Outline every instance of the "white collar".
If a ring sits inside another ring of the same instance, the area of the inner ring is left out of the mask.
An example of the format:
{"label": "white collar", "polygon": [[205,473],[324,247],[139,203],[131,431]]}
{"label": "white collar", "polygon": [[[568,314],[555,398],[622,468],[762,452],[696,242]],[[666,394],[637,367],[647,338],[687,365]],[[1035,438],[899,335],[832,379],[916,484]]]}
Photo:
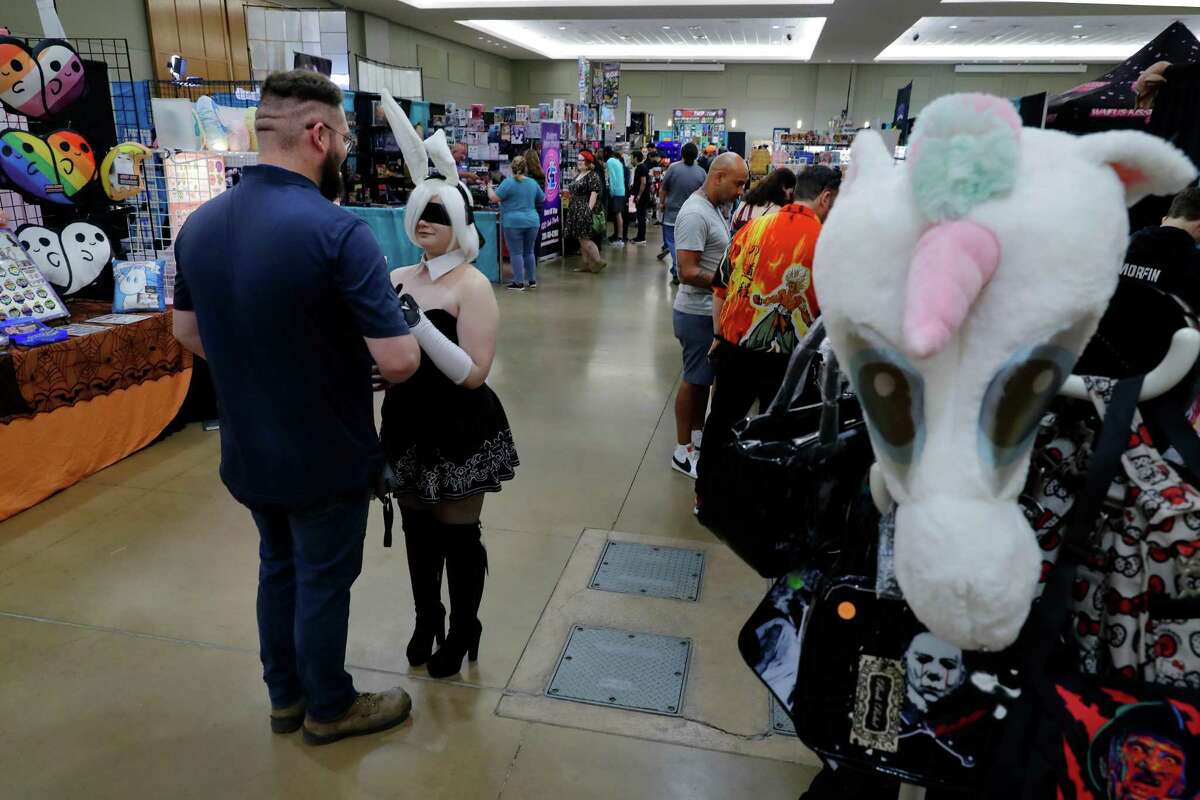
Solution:
{"label": "white collar", "polygon": [[432,280],[436,281],[455,268],[466,262],[465,254],[457,248],[430,260],[423,256],[421,263],[425,265]]}

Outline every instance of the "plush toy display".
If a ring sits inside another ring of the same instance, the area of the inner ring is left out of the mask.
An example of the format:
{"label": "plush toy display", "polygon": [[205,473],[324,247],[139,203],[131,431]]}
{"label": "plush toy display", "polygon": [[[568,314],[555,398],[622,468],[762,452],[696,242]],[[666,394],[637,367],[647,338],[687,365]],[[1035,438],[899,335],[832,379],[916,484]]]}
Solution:
{"label": "plush toy display", "polygon": [[142,173],[142,162],[152,154],[148,148],[138,142],[126,142],[117,145],[109,150],[101,164],[100,177],[105,194],[111,199],[120,201],[131,198],[145,190],[145,183]]}
{"label": "plush toy display", "polygon": [[879,134],[869,130],[856,137],[848,175],[817,246],[813,273],[829,337],[864,406],[881,475],[898,505],[895,538],[895,574],[911,608],[936,636],[968,650],[1000,649],[1014,642],[1033,600],[1041,561],[1033,533],[1016,501],[1026,477],[1037,424],[1097,325],[1116,286],[1128,235],[1126,206],[1147,195],[1174,193],[1196,176],[1191,163],[1175,147],[1144,133],[1121,131],[1079,137],[1038,129],[1024,129],[1009,100],[983,95],[955,95],[936,100],[920,115],[905,164],[895,165]]}
{"label": "plush toy display", "polygon": [[0,130],[0,177],[31,202],[48,202],[65,205],[73,204],[75,196],[95,178],[97,170],[95,154],[86,139],[78,133],[70,130],[60,130],[49,134],[45,139],[27,131],[16,129]]}
{"label": "plush toy display", "polygon": [[113,265],[114,287],[113,313],[123,313],[141,311],[165,311],[165,263],[163,259],[147,261],[115,261]]}
{"label": "plush toy display", "polygon": [[16,230],[17,239],[30,258],[47,280],[65,295],[71,295],[91,284],[109,263],[112,257],[111,245],[105,233],[98,227],[90,223],[80,221],[67,224],[60,232],[38,225],[23,225]]}
{"label": "plush toy display", "polygon": [[35,119],[46,119],[63,111],[81,96],[85,87],[85,76],[83,64],[78,54],[65,40],[47,39],[39,42],[31,51],[22,39],[0,35],[0,64],[5,67],[0,72],[0,102],[11,111]]}
{"label": "plush toy display", "polygon": [[[423,142],[399,105],[385,89],[382,93],[382,106],[415,186],[405,208],[404,224],[409,240],[416,242],[416,227],[431,199],[439,198],[449,217],[457,245],[469,262],[477,258],[481,245],[480,235],[475,225],[470,193],[464,188],[459,178],[455,161],[442,130],[437,131]],[[437,172],[430,177],[429,168],[431,159]]]}
{"label": "plush toy display", "polygon": [[217,151],[230,151],[229,131],[223,122],[215,101],[209,95],[203,95],[196,100],[194,111],[203,139],[203,145],[205,149]]}

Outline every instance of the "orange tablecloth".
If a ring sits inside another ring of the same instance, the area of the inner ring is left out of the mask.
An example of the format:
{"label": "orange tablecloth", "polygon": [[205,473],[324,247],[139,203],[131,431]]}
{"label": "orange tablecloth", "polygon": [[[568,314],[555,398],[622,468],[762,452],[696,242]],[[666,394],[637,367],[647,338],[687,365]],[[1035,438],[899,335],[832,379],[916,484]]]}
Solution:
{"label": "orange tablecloth", "polygon": [[184,371],[98,396],[90,400],[0,425],[0,449],[8,454],[0,468],[0,520],[6,519],[122,459],[151,443],[177,415],[186,395],[191,377],[191,368]]}
{"label": "orange tablecloth", "polygon": [[[113,326],[106,331],[33,349],[12,348],[6,358],[0,358],[0,402],[0,471],[0,520],[13,515],[152,443],[178,414],[188,390],[192,372],[192,357],[172,338],[170,311],[131,325]],[[108,312],[106,305],[74,304],[72,309],[75,322]]]}

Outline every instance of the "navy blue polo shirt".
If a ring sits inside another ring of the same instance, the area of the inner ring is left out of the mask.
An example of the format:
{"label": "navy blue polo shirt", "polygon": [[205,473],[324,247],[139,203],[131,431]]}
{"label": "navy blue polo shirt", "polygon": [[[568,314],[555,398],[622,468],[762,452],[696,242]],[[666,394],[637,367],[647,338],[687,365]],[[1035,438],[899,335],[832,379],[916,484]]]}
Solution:
{"label": "navy blue polo shirt", "polygon": [[188,218],[174,243],[177,272],[174,300],[176,309],[195,312],[216,390],[221,422],[221,478],[235,498],[251,507],[301,508],[373,486],[384,461],[375,426],[370,355],[363,338],[386,338],[408,333],[381,249],[364,221],[326,200],[309,178],[279,167],[261,165],[245,169],[240,184],[205,203]]}

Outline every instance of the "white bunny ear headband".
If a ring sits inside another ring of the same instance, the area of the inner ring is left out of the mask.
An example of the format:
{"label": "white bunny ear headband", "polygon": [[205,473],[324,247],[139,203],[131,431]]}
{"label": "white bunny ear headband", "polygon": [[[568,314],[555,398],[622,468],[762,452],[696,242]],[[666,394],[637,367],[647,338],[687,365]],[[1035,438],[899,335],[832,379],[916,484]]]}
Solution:
{"label": "white bunny ear headband", "polygon": [[[384,111],[416,187],[409,197],[404,220],[405,229],[410,240],[415,241],[416,226],[433,197],[437,197],[445,208],[454,231],[455,242],[467,261],[474,261],[485,241],[475,225],[471,196],[459,179],[456,164],[443,131],[438,130],[423,142],[401,107],[386,89],[381,94]],[[435,172],[430,174],[429,161],[433,162]]]}

